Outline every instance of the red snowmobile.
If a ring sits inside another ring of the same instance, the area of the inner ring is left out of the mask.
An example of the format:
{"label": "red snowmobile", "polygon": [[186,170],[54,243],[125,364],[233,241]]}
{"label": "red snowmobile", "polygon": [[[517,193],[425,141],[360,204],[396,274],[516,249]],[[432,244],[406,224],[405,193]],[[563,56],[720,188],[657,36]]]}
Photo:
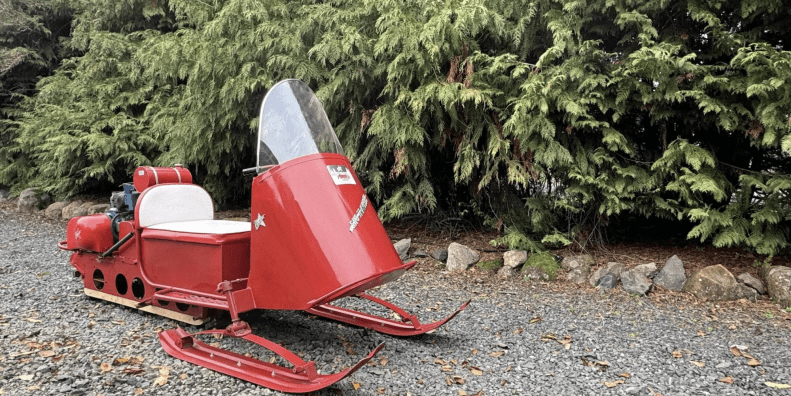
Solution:
{"label": "red snowmobile", "polygon": [[[253,334],[238,314],[256,309],[299,310],[392,335],[407,336],[425,333],[439,327],[465,308],[469,301],[450,316],[432,324],[421,324],[417,317],[388,302],[366,294],[366,290],[396,279],[416,262],[402,263],[338,140],[319,100],[308,86],[299,80],[284,80],[271,88],[264,99],[260,111],[256,167],[244,170],[253,176],[250,222],[214,220],[214,204],[208,192],[193,183],[191,174],[186,168],[138,167],[131,183],[124,184],[124,192],[113,193],[108,213],[74,218],[68,223],[67,240],[59,243],[60,248],[73,251],[70,261],[82,277],[85,294],[194,325],[205,323],[214,311],[229,311],[232,324],[225,329],[190,334],[180,328],[161,332],[159,336],[163,349],[174,357],[283,392],[310,392],[331,385],[360,368],[384,346],[380,345],[352,367],[331,375],[319,374],[314,362],[306,362],[280,345]],[[246,339],[272,351],[293,365],[290,369],[204,344],[194,336],[202,334],[215,334]],[[332,301],[352,295],[384,306],[403,318],[399,321],[332,305]]]}

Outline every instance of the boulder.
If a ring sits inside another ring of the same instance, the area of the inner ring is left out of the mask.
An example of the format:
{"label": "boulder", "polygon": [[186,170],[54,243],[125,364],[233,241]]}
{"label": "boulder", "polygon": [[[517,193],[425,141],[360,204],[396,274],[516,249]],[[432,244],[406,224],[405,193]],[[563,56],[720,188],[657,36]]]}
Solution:
{"label": "boulder", "polygon": [[638,265],[631,269],[631,270],[636,272],[647,278],[652,279],[655,277],[658,272],[658,268],[656,264],[652,262],[653,263],[642,264]]}
{"label": "boulder", "polygon": [[514,268],[506,266],[504,266],[497,272],[497,276],[502,279],[511,278],[517,275],[519,271]]}
{"label": "boulder", "polygon": [[527,252],[520,250],[511,250],[504,253],[503,258],[505,267],[516,268],[525,263],[527,259]]}
{"label": "boulder", "polygon": [[39,201],[37,191],[35,188],[28,188],[23,190],[19,197],[17,204],[18,211],[31,213],[38,210],[37,206]]}
{"label": "boulder", "polygon": [[437,260],[443,261],[447,260],[448,256],[448,250],[443,248],[440,248],[435,250],[431,253],[431,257]]}
{"label": "boulder", "polygon": [[768,292],[771,298],[779,303],[783,308],[787,308],[791,307],[791,268],[783,266],[771,266],[766,275],[766,280]]}
{"label": "boulder", "polygon": [[100,214],[105,213],[108,209],[109,211],[110,205],[108,204],[93,204],[95,205],[91,205],[88,209],[88,213],[89,215],[96,214]]}
{"label": "boulder", "polygon": [[470,266],[478,262],[480,258],[479,254],[475,250],[453,241],[448,248],[448,255],[446,268],[450,271],[464,271]]}
{"label": "boulder", "polygon": [[767,293],[766,287],[762,281],[758,278],[749,273],[741,273],[737,278],[737,280],[754,289],[760,294],[763,295]]}
{"label": "boulder", "polygon": [[411,238],[406,239],[402,239],[396,242],[394,246],[401,260],[405,260],[408,256],[409,249],[411,245]]}
{"label": "boulder", "polygon": [[590,284],[595,287],[599,283],[599,279],[608,273],[613,275],[615,278],[616,284],[625,268],[623,264],[615,262],[608,262],[605,266],[601,267],[595,271],[593,273],[589,279]]}
{"label": "boulder", "polygon": [[601,289],[613,289],[617,285],[618,279],[614,274],[610,273],[606,273],[605,275],[601,276],[597,282],[597,286],[601,287]]}
{"label": "boulder", "polygon": [[[522,272],[524,280],[529,280],[533,281],[538,280],[548,280],[553,279],[540,267],[525,267]],[[507,266],[503,268],[508,268]]]}
{"label": "boulder", "polygon": [[586,264],[581,264],[576,267],[572,268],[566,275],[566,280],[579,284],[583,283],[587,281],[590,275],[591,270],[590,265]]}
{"label": "boulder", "polygon": [[63,201],[61,202],[57,202],[53,203],[46,208],[44,212],[46,217],[53,218],[57,219],[61,217],[63,208],[67,206],[68,202]]}
{"label": "boulder", "polygon": [[3,202],[9,198],[10,194],[10,190],[6,188],[0,188],[0,202]]}
{"label": "boulder", "polygon": [[420,249],[416,249],[413,253],[414,258],[415,257],[422,258],[428,257],[428,255],[424,250]]}
{"label": "boulder", "polygon": [[681,291],[686,281],[686,276],[682,260],[675,255],[666,261],[662,269],[654,279],[654,283],[667,289],[677,291]]}
{"label": "boulder", "polygon": [[626,292],[641,295],[645,295],[650,290],[652,283],[650,279],[644,275],[644,273],[641,269],[634,268],[624,272],[621,275],[621,280],[623,288]]}
{"label": "boulder", "polygon": [[[554,256],[546,252],[542,252],[530,255],[522,268],[523,273],[525,273],[525,279],[535,279],[552,280],[556,279],[561,268]],[[532,273],[534,277],[530,278]]]}
{"label": "boulder", "polygon": [[725,301],[736,300],[744,298],[757,300],[757,292],[753,289],[738,282],[734,276],[722,265],[714,265],[703,268],[691,276],[683,287],[683,291],[691,293],[699,298],[711,301]]}
{"label": "boulder", "polygon": [[82,216],[87,215],[87,207],[84,213],[82,211],[82,206],[85,203],[81,201],[74,201],[66,205],[62,210],[62,219],[67,220],[78,216]]}
{"label": "boulder", "polygon": [[591,255],[587,254],[582,255],[572,256],[565,257],[561,260],[560,265],[565,271],[571,271],[572,269],[582,265],[587,265],[589,266],[595,263]]}

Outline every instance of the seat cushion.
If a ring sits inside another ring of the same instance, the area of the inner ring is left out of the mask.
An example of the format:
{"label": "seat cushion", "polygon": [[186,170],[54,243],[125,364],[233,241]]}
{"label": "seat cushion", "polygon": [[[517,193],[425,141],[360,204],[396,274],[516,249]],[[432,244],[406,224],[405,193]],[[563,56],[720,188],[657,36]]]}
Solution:
{"label": "seat cushion", "polygon": [[214,216],[214,206],[210,195],[200,186],[192,184],[161,184],[149,188],[145,190],[138,201],[136,218],[140,227],[150,227],[158,224],[204,220],[212,220]]}
{"label": "seat cushion", "polygon": [[150,229],[188,233],[205,234],[218,234],[216,235],[238,233],[251,231],[251,223],[245,222],[222,220],[196,220],[194,221],[189,221],[162,223],[147,227]]}

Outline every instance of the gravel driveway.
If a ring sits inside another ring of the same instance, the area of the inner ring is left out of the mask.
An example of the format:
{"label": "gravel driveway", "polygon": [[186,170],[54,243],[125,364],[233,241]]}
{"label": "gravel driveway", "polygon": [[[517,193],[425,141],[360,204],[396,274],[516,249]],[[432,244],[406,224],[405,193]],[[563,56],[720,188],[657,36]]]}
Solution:
{"label": "gravel driveway", "polygon": [[[631,394],[642,395],[750,395],[791,393],[771,388],[765,382],[791,384],[791,322],[746,304],[733,303],[714,305],[671,293],[652,298],[638,298],[619,291],[606,294],[588,287],[577,288],[556,284],[498,280],[491,274],[477,269],[462,275],[446,274],[427,261],[397,281],[374,290],[372,294],[389,299],[429,320],[448,314],[469,297],[474,302],[453,321],[432,334],[409,338],[390,337],[295,312],[262,311],[246,315],[255,333],[282,344],[306,358],[315,360],[322,372],[335,371],[354,362],[383,341],[387,345],[372,363],[318,395],[387,395],[569,395]],[[35,215],[20,215],[7,203],[0,210],[0,394],[175,395],[253,395],[277,393],[170,357],[160,348],[156,332],[177,326],[173,321],[85,296],[68,262],[69,253],[57,250],[56,242],[65,238],[65,223],[47,221]],[[209,340],[240,352],[261,353],[236,340]],[[749,357],[735,356],[728,347],[740,344]],[[220,318],[214,325],[225,326],[227,319]]]}

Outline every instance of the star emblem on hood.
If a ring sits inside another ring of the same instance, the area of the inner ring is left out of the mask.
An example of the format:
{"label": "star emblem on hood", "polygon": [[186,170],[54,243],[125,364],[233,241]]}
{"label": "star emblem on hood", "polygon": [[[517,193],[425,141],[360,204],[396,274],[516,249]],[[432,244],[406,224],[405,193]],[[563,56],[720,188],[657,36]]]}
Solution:
{"label": "star emblem on hood", "polygon": [[262,226],[266,227],[266,225],[264,222],[265,215],[259,213],[257,217],[254,221],[254,225],[256,230],[258,230],[260,226]]}

